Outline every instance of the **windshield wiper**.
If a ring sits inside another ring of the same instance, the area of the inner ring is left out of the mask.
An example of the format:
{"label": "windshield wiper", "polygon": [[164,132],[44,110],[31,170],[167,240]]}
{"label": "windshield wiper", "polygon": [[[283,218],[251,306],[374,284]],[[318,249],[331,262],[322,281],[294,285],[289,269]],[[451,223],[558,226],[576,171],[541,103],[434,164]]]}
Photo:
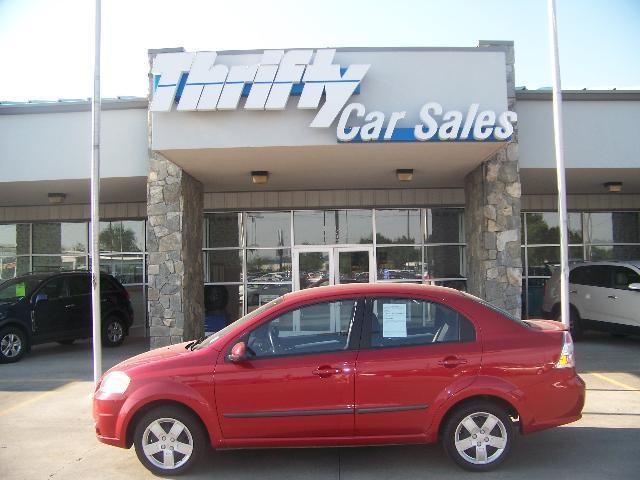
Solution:
{"label": "windshield wiper", "polygon": [[195,347],[195,346],[202,342],[205,338],[206,337],[202,336],[199,339],[195,340],[194,340],[185,345],[185,349],[189,349],[193,351]]}

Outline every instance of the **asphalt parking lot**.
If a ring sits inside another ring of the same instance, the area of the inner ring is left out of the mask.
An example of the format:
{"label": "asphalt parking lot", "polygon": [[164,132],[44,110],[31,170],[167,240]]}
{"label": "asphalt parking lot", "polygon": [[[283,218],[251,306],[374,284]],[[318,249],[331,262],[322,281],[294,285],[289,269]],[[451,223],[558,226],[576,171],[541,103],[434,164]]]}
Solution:
{"label": "asphalt parking lot", "polygon": [[[82,341],[68,347],[55,344],[34,347],[33,352],[17,364],[0,365],[0,478],[4,480],[23,479],[121,479],[154,477],[138,461],[133,450],[125,450],[102,445],[95,439],[91,414],[92,372],[91,341]],[[576,346],[577,366],[588,388],[583,420],[570,425],[520,438],[508,462],[491,474],[491,478],[526,479],[542,478],[623,479],[640,478],[640,337],[617,338],[602,334],[591,334]],[[470,476],[447,459],[439,445],[356,448],[264,450],[213,452],[184,478],[251,479],[422,479],[433,478],[462,479]],[[104,365],[105,369],[125,358],[147,349],[146,339],[129,338],[123,347],[105,350]]]}

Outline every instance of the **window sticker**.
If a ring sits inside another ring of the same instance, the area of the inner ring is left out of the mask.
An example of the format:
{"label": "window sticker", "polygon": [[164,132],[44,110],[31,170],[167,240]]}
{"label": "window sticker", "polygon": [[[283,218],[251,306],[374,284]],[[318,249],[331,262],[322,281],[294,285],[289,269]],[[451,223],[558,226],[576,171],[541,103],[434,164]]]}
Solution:
{"label": "window sticker", "polygon": [[24,297],[26,293],[26,290],[25,283],[17,283],[15,286],[16,297]]}
{"label": "window sticker", "polygon": [[383,337],[388,338],[407,338],[407,319],[406,304],[383,304]]}

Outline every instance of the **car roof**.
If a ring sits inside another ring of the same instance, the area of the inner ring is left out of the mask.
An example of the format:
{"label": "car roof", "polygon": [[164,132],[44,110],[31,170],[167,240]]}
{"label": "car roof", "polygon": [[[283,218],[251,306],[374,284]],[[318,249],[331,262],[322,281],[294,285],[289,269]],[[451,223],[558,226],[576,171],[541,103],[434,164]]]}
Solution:
{"label": "car roof", "polygon": [[356,283],[317,287],[310,288],[285,294],[283,298],[287,301],[304,301],[340,295],[368,296],[382,294],[415,295],[422,295],[426,294],[437,295],[458,295],[462,296],[463,294],[457,290],[451,288],[439,286],[410,283],[401,283]]}
{"label": "car roof", "polygon": [[577,261],[571,263],[570,267],[573,268],[580,266],[601,265],[612,265],[616,266],[625,265],[631,265],[637,268],[640,268],[640,260],[608,260],[604,261]]}

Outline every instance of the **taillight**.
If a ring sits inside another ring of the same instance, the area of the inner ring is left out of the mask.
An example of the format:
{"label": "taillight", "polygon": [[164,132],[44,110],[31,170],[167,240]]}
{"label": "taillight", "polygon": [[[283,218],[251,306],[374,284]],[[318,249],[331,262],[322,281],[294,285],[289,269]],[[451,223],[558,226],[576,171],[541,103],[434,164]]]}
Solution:
{"label": "taillight", "polygon": [[572,338],[569,332],[564,331],[563,334],[563,344],[559,360],[558,361],[555,366],[555,368],[575,368],[574,350]]}

